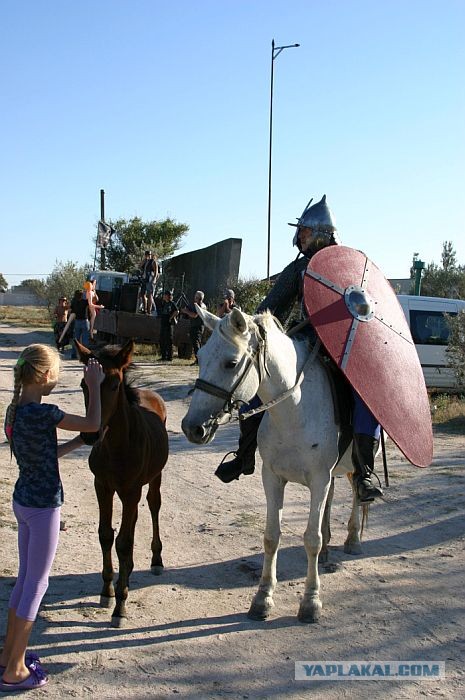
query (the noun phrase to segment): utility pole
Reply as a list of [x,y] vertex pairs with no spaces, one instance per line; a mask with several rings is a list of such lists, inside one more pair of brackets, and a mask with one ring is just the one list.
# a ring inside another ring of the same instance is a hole
[[272,144],[273,122],[273,94],[274,72],[274,62],[278,55],[284,50],[290,48],[296,48],[300,46],[300,44],[287,45],[283,46],[275,46],[275,42],[273,38],[271,49],[271,68],[270,91],[269,133],[269,152],[268,175],[268,206],[267,229],[267,280],[270,281],[270,268],[271,246],[271,198],[272,176]]
[[[105,196],[105,192],[102,188],[100,191],[100,219],[104,224],[105,220],[105,204],[104,200]],[[100,269],[105,270],[106,263],[105,258],[105,250],[102,245],[100,248]]]

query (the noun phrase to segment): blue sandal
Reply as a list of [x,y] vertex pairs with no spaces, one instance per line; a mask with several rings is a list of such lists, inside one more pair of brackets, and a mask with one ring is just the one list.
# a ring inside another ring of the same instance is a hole
[[[28,668],[29,667],[31,663],[35,662],[39,664],[40,664],[40,659],[38,654],[32,651],[26,651],[25,658],[25,664]],[[2,677],[4,672],[5,672],[6,667],[2,665],[0,665],[0,678]]]
[[28,667],[30,672],[29,676],[23,680],[18,682],[6,682],[2,680],[0,683],[0,691],[10,691],[28,690],[41,687],[48,683],[48,679],[43,669],[37,661],[32,661]]

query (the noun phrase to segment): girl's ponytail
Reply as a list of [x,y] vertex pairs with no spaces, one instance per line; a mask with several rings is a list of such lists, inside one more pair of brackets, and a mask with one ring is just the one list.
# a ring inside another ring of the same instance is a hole
[[58,377],[59,367],[60,362],[58,353],[53,349],[48,346],[40,344],[33,344],[24,349],[19,358],[13,370],[14,374],[14,381],[13,398],[6,411],[5,424],[5,432],[8,440],[11,446],[12,438],[13,428],[17,407],[21,394],[21,389],[24,384],[37,384],[44,381],[44,376],[47,372],[51,372],[54,377]]
[[12,438],[13,426],[15,418],[17,405],[19,400],[22,386],[22,368],[24,365],[24,359],[22,363],[19,361],[23,358],[20,358],[14,368],[14,383],[13,398],[6,411],[5,424],[5,433],[10,444],[11,444]]

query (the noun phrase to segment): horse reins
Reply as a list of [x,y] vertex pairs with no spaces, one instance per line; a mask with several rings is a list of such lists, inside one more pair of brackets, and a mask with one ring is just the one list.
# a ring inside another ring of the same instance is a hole
[[273,407],[291,396],[296,389],[300,386],[304,378],[306,369],[312,364],[318,353],[321,343],[318,338],[313,348],[311,353],[304,364],[293,387],[290,388],[275,398],[265,403],[258,407],[243,413],[239,415],[240,420],[245,420],[252,416],[265,411]]

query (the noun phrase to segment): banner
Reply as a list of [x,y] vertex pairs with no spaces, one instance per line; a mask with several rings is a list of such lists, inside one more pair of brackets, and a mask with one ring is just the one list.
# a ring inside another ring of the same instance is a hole
[[113,227],[102,221],[98,221],[98,246],[101,248],[106,248],[109,242],[111,237],[116,231]]

